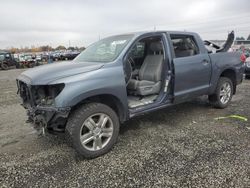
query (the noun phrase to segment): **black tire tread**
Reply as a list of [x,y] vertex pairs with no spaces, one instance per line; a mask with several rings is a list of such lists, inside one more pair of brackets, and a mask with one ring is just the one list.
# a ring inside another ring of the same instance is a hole
[[8,63],[1,63],[1,68],[4,70],[8,70],[9,68],[7,64]]
[[[231,85],[231,89],[233,89],[233,87],[232,80],[226,77],[220,77],[220,79],[219,80],[214,94],[208,96],[209,101],[211,105],[215,108],[223,109],[226,108],[231,100],[230,98],[229,102],[226,105],[222,104],[219,99],[219,95],[218,97],[220,90],[219,92],[221,85],[225,82],[229,82]],[[232,99],[232,94],[231,97]]]
[[[86,113],[96,109],[101,109],[105,107],[105,108],[110,110],[112,113],[116,114],[110,107],[104,104],[100,103],[86,103],[88,104],[84,104],[70,114],[67,124],[65,128],[65,133],[66,139],[69,145],[73,147],[77,152],[78,153],[85,158],[94,158],[104,154],[108,152],[111,148],[104,148],[101,153],[97,152],[96,154],[83,153],[79,147],[78,143],[73,139],[74,135],[74,131],[79,124],[79,120],[83,117],[84,117]],[[117,137],[116,137],[113,144],[112,145],[117,141]],[[118,129],[116,132],[120,133],[119,132],[119,127],[118,125]],[[116,121],[120,122],[119,121],[118,116]]]

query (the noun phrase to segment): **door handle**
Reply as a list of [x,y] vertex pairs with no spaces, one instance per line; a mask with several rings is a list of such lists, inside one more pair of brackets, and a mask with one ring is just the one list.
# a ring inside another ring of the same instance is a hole
[[202,64],[206,65],[209,64],[209,61],[205,59],[202,61]]

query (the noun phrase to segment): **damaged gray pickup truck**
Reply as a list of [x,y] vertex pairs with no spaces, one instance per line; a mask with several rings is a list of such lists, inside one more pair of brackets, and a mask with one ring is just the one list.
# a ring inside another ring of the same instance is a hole
[[22,99],[22,104],[27,111],[28,121],[43,132],[62,132],[66,134],[68,139],[79,154],[87,158],[94,158],[106,153],[112,148],[118,137],[120,124],[133,117],[183,102],[202,95],[207,95],[210,102],[215,108],[224,108],[228,105],[236,91],[236,86],[243,81],[244,64],[240,60],[240,53],[227,52],[231,46],[234,39],[234,33],[229,33],[227,42],[222,46],[218,46],[208,41],[202,41],[198,34],[189,32],[156,31],[154,32],[143,32],[112,36],[101,40],[91,45],[72,61],[51,64],[29,69],[21,74],[17,79],[18,92]]

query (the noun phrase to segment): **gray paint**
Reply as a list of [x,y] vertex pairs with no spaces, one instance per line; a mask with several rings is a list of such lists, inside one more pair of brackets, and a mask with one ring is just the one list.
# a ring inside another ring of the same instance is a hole
[[[134,37],[114,62],[106,63],[97,63],[91,62],[79,63],[69,62],[47,65],[27,70],[17,78],[31,85],[43,85],[50,84],[65,83],[65,87],[61,93],[55,98],[55,107],[70,107],[74,106],[88,97],[104,94],[113,95],[120,103],[123,111],[126,116],[124,119],[129,119],[129,114],[127,99],[126,86],[124,78],[123,65],[123,59],[126,53],[133,43],[143,37],[162,35],[164,40],[166,58],[168,58],[169,65],[164,67],[170,67],[174,81],[174,103],[178,103],[197,96],[210,94],[214,92],[219,77],[222,72],[227,69],[231,69],[236,72],[238,81],[242,80],[243,65],[240,61],[240,54],[232,53],[226,53],[208,54],[202,41],[196,33],[182,32],[147,32],[135,33]],[[174,58],[172,46],[171,42],[169,40],[169,34],[182,34],[195,36],[194,37],[200,49],[200,54],[190,57],[178,58]],[[147,112],[170,105],[167,98],[163,98],[159,103],[152,104],[152,107],[148,106],[144,109],[140,109],[140,113]],[[205,64],[204,60],[208,61]]]
[[18,79],[25,79],[21,77],[23,76],[30,80],[28,84],[35,85],[43,85],[50,84],[50,82],[60,79],[60,78],[69,77],[73,75],[76,75],[84,73],[91,71],[93,71],[102,67],[104,63],[91,63],[93,62],[76,63],[67,61],[67,62],[49,64],[29,69],[22,74],[20,76]]

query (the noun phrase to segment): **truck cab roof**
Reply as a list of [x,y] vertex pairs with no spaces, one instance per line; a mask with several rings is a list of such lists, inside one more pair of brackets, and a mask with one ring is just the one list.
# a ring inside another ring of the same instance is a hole
[[176,34],[176,35],[180,34],[178,35],[198,35],[198,34],[194,32],[180,31],[164,30],[159,30],[155,31],[141,31],[133,32],[118,34],[121,35],[125,35],[132,34],[136,36],[144,35],[145,34],[160,33]]

